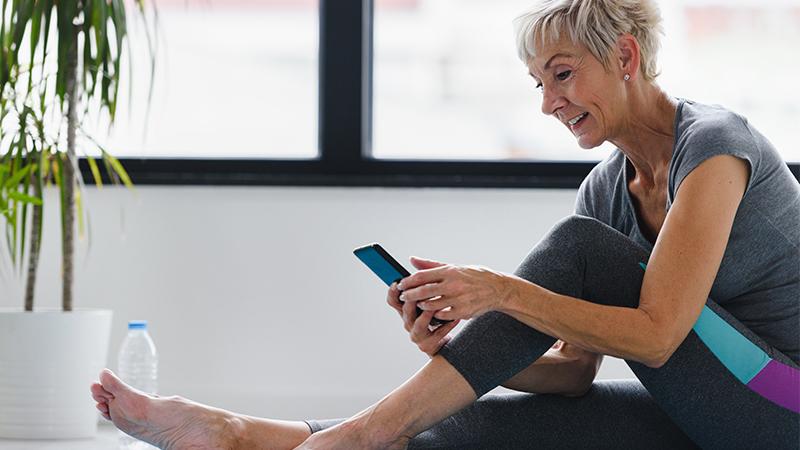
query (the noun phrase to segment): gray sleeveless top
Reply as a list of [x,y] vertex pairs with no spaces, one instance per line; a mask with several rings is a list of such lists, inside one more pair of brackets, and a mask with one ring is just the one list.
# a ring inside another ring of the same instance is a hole
[[[692,170],[705,160],[715,155],[730,154],[745,160],[750,165],[750,176],[746,190],[735,217],[731,233],[718,274],[708,296],[768,343],[800,364],[800,185],[770,142],[741,116],[718,106],[704,105],[680,98],[675,121],[675,142],[669,168],[667,197],[665,210],[669,210],[682,181]],[[634,169],[622,152],[618,149],[594,168],[580,186],[575,207],[576,214],[593,217],[620,231],[651,252],[654,243],[645,238],[639,226],[627,185],[627,174]]]

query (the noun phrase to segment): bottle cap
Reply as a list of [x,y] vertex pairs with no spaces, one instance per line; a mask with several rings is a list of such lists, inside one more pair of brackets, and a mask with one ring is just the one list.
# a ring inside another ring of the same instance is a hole
[[147,321],[145,320],[133,320],[128,322],[128,329],[131,330],[141,329],[146,330],[147,328]]

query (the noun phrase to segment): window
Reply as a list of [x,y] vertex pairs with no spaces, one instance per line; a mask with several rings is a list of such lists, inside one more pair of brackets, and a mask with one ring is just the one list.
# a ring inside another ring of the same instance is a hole
[[[318,42],[318,4],[316,0],[265,0],[209,1],[158,0],[160,49],[159,47],[153,96],[148,118],[146,97],[149,79],[145,38],[134,28],[132,39],[134,97],[131,111],[123,104],[112,133],[105,141],[110,151],[117,157],[176,158],[313,158],[317,156]],[[125,93],[128,86],[121,86],[121,92]]]
[[[599,161],[614,148],[608,142],[598,149],[582,150],[562,124],[540,112],[541,97],[516,54],[512,20],[530,7],[533,0],[375,0],[374,103],[373,155],[377,158]],[[793,88],[795,75],[800,68],[800,54],[795,48],[800,39],[800,1],[770,0],[737,2],[698,0],[659,1],[665,28],[659,60],[663,71],[657,81],[669,94],[702,102],[721,104],[745,116],[772,141],[787,161],[800,162],[800,147],[793,142],[794,124],[800,123],[800,89]]]
[[[669,25],[663,51],[663,84],[667,90],[701,102],[720,104],[743,115],[774,144],[787,162],[800,163],[800,149],[793,132],[800,121],[800,90],[796,86],[796,74],[800,67],[800,55],[795,44],[800,41],[800,0],[766,0],[733,2],[719,1],[684,0],[679,2],[661,2],[665,18]],[[676,36],[669,39],[669,32]]]
[[[147,137],[142,141],[143,100],[140,93],[130,119],[121,116],[110,144],[137,184],[237,184],[504,187],[575,187],[610,148],[581,151],[565,128],[539,111],[540,96],[515,55],[512,20],[534,0],[320,0],[250,0],[189,2],[172,0],[160,2],[167,62],[160,64]],[[721,0],[684,0],[661,3],[668,36],[661,54],[663,73],[659,81],[670,94],[709,103],[721,103],[745,115],[782,150],[787,161],[800,161],[800,151],[788,139],[800,116],[800,90],[793,89],[790,77],[800,65],[791,45],[800,38],[800,0],[743,1],[730,4]],[[203,90],[216,80],[223,88]],[[88,165],[83,162],[84,178],[89,180]],[[797,177],[800,165],[789,164]]]
[[516,53],[512,20],[532,5],[532,0],[376,0],[375,17],[373,155],[378,158],[513,160],[571,160],[598,161],[609,154],[613,146],[605,143],[601,149],[582,150],[563,125],[540,112],[541,96]]

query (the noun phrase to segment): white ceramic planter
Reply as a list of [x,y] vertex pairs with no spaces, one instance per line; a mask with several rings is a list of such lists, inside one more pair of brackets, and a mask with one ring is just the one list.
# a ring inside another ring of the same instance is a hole
[[111,310],[77,310],[67,313],[55,310],[41,310],[27,313],[17,309],[0,309],[0,438],[35,439],[63,439],[95,437],[97,430],[98,414],[90,394],[90,386],[106,363],[112,316]]

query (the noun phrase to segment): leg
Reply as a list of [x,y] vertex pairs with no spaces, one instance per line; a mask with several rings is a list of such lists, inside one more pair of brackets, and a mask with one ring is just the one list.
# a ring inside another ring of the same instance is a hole
[[[738,338],[747,340],[737,344],[734,363],[742,363],[742,357],[748,354],[747,345],[754,344],[750,352],[760,350],[772,360],[772,364],[784,364],[793,369],[793,380],[766,380],[766,382],[776,381],[794,384],[795,412],[763,396],[747,381],[756,380],[752,373],[743,380],[741,369],[727,367],[725,362],[730,362],[724,353],[720,355],[716,343],[699,321],[667,363],[659,369],[653,369],[633,361],[627,361],[630,368],[656,399],[659,405],[685,433],[704,449],[758,448],[800,448],[800,416],[797,412],[797,387],[800,382],[800,372],[793,361],[771,347],[709,298],[704,314],[714,314],[729,327],[729,332],[738,334]],[[725,336],[727,342],[736,341],[737,335]]]
[[[637,307],[644,272],[635,264],[648,261],[648,252],[624,235],[594,219],[578,216],[572,216],[559,222],[531,251],[515,272],[516,275],[558,293],[584,299],[595,303],[618,306]],[[463,375],[479,397],[530,365],[553,345],[557,340],[502,313],[490,312],[472,321],[442,349],[439,353]]]
[[292,449],[304,441],[311,433],[306,423],[263,419],[240,415],[223,410],[206,406],[178,397],[165,397],[151,396],[130,388],[109,371],[104,371],[100,377],[101,384],[97,383],[92,386],[93,397],[98,403],[98,408],[106,419],[112,420],[119,429],[139,439],[163,449],[185,449],[189,448],[226,449],[232,448],[241,449]]
[[[697,448],[657,405],[638,381],[634,380],[597,381],[585,396],[578,398],[569,398],[561,396],[514,393],[515,394],[488,395],[415,437],[409,444],[409,449],[511,449],[530,448],[533,443],[539,448],[580,449],[584,448],[603,449],[693,449]],[[315,432],[336,425],[341,420],[308,421]]]
[[[658,403],[693,440],[705,448],[789,448],[796,445],[800,436],[800,415],[762,397],[733,375],[693,331],[665,366],[655,370],[631,361],[629,365]],[[620,233],[593,219],[575,216],[559,223],[549,235],[535,247],[517,271],[518,275],[556,292],[607,305],[637,307],[644,272],[638,265],[647,261],[647,252]],[[500,313],[489,313],[473,321],[439,353],[464,376],[479,397],[532,363],[554,343],[555,339]],[[770,347],[709,299],[707,303],[708,308],[718,313],[754,345],[771,357],[786,364],[796,366],[791,360]]]

